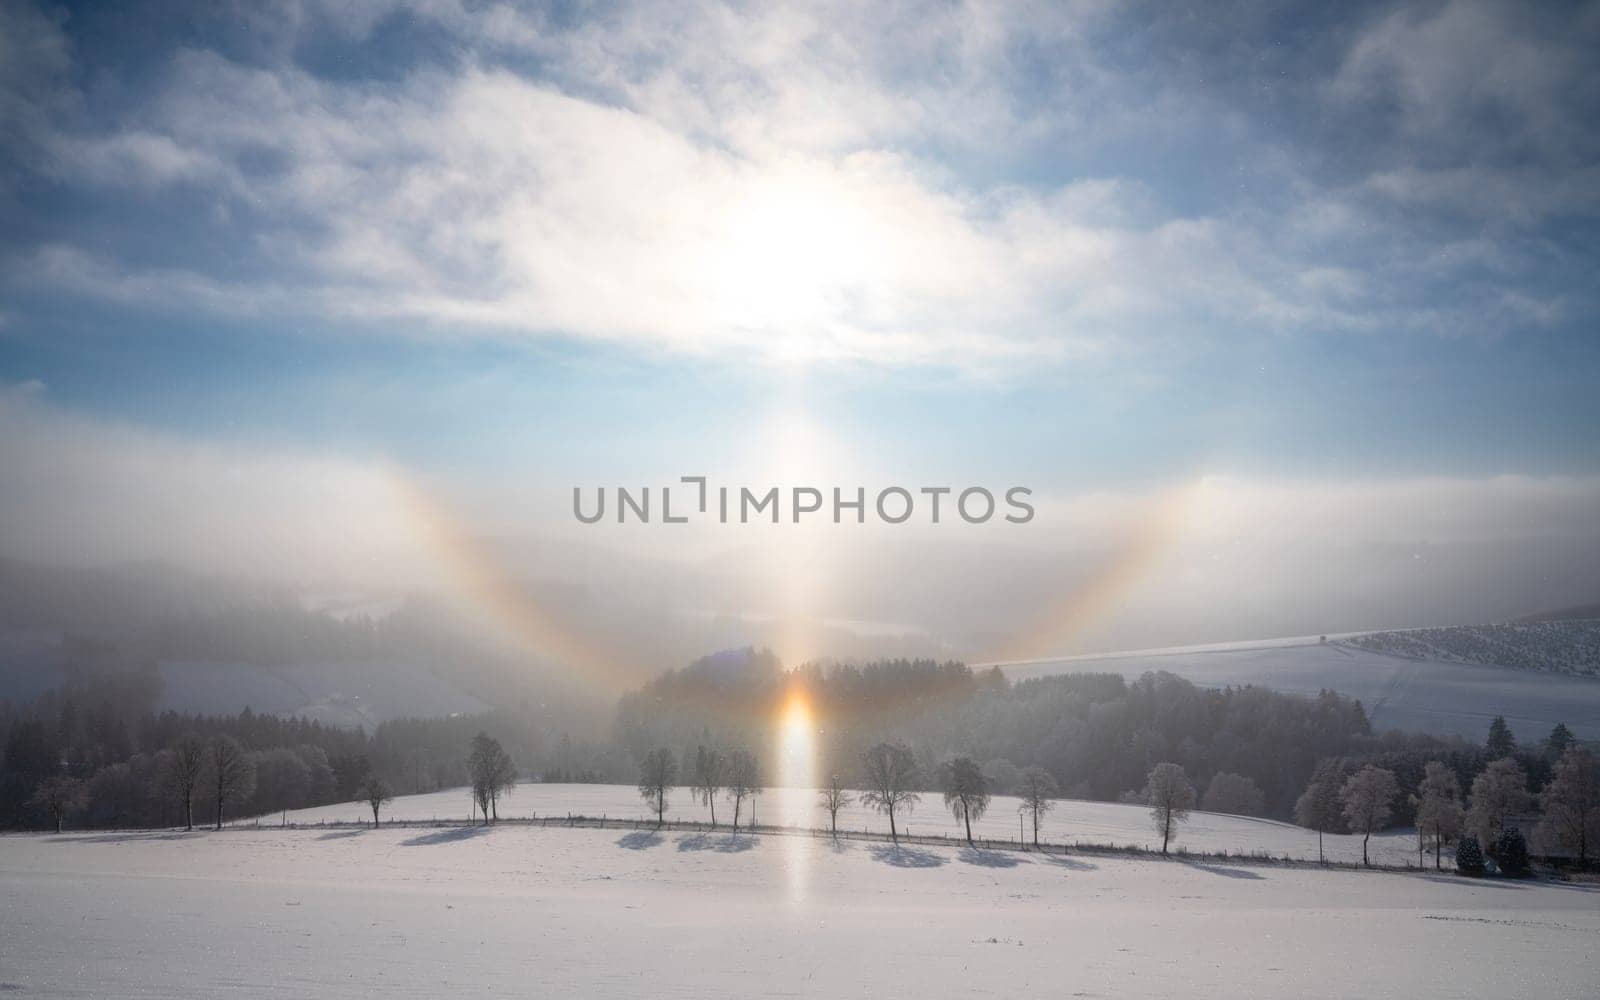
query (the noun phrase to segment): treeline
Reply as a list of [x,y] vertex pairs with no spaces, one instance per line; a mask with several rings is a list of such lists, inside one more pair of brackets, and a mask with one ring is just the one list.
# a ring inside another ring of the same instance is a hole
[[[1130,682],[1115,674],[1061,675],[1012,683],[999,670],[974,671],[962,663],[897,660],[856,665],[810,664],[787,670],[770,652],[745,649],[718,654],[662,675],[619,700],[611,741],[573,740],[528,706],[478,715],[387,721],[370,733],[246,711],[221,717],[156,712],[161,679],[153,669],[77,671],[63,688],[20,708],[0,700],[0,827],[172,826],[198,814],[216,821],[365,798],[376,813],[385,797],[469,785],[491,818],[501,791],[517,780],[623,782],[654,766],[657,791],[680,771],[708,806],[734,788],[733,811],[769,781],[760,760],[797,703],[811,720],[821,782],[833,788],[872,789],[885,747],[896,748],[895,768],[909,793],[949,790],[949,775],[980,776],[982,793],[1150,803],[1152,775],[1181,775],[1195,806],[1217,812],[1292,818],[1326,833],[1359,828],[1343,804],[1350,783],[1366,773],[1367,799],[1382,798],[1381,816],[1363,812],[1365,831],[1421,821],[1438,847],[1474,829],[1481,841],[1497,841],[1512,824],[1531,827],[1533,806],[1559,824],[1571,787],[1588,788],[1582,749],[1561,726],[1540,746],[1518,747],[1501,721],[1486,744],[1393,732],[1375,736],[1360,702],[1327,691],[1309,698],[1252,687],[1205,690],[1171,674],[1150,673]],[[1600,810],[1579,804],[1577,828],[1586,837]],[[1449,823],[1451,799],[1471,822]],[[963,792],[964,818],[972,818],[975,799]]]
[[1468,874],[1483,874],[1487,859],[1507,875],[1520,876],[1529,871],[1530,848],[1548,858],[1566,858],[1585,868],[1600,843],[1600,762],[1559,723],[1542,744],[1532,748],[1519,747],[1503,716],[1492,721],[1484,746],[1395,747],[1361,758],[1323,759],[1295,805],[1295,821],[1318,832],[1362,833],[1364,862],[1370,834],[1397,824],[1417,827],[1419,855],[1431,847],[1436,869],[1442,866],[1444,847],[1453,846],[1457,868]]
[[[22,708],[0,699],[0,828],[48,828],[62,821],[90,827],[157,827],[189,823],[188,812],[231,819],[364,798],[375,777],[389,794],[415,794],[471,782],[466,749],[475,735],[485,731],[504,745],[513,772],[548,781],[617,781],[631,774],[632,766],[612,748],[546,731],[521,712],[387,721],[371,733],[253,712],[211,716],[152,710],[160,695],[160,677],[153,670],[83,672]],[[236,773],[222,792],[210,778],[221,752]],[[182,766],[177,757],[187,750],[200,761]],[[207,774],[191,773],[203,764]]]
[[1208,792],[1220,774],[1219,796],[1261,814],[1289,818],[1296,800],[1320,761],[1329,757],[1360,757],[1384,750],[1390,738],[1375,737],[1360,702],[1329,692],[1306,698],[1255,688],[1203,689],[1173,675],[1153,672],[1130,683],[1115,674],[1060,675],[1012,683],[998,670],[975,672],[962,663],[896,660],[860,665],[807,665],[786,671],[769,652],[749,650],[709,657],[665,674],[619,701],[616,739],[636,759],[655,748],[668,747],[687,760],[701,744],[767,746],[775,738],[774,725],[784,700],[801,691],[817,720],[822,770],[859,786],[865,752],[884,740],[907,745],[930,786],[942,760],[962,754],[979,761],[997,793],[1013,793],[1027,768],[1043,767],[1068,797],[1108,800],[1138,799],[1156,763],[1175,763]]

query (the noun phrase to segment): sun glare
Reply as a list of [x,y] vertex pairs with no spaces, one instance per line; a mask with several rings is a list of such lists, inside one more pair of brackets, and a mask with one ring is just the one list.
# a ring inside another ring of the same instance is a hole
[[783,706],[779,728],[778,769],[777,777],[783,786],[809,788],[814,786],[815,770],[815,723],[808,696],[802,691],[796,690],[790,693]]
[[714,298],[720,320],[735,328],[761,332],[776,360],[802,363],[827,352],[830,327],[849,290],[865,282],[883,253],[882,240],[849,186],[825,171],[779,167],[751,184],[730,201],[720,221],[708,272],[717,275]]
[[[809,698],[803,689],[792,689],[779,712],[776,783],[787,790],[806,790],[799,793],[809,799],[809,791],[816,785],[816,723]],[[807,879],[807,843],[798,837],[785,837],[785,862],[790,900],[798,903],[805,898]],[[784,817],[784,822],[790,825],[809,825],[797,817]]]

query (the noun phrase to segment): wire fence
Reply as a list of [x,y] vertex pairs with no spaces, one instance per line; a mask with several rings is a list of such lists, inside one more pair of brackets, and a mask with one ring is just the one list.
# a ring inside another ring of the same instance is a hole
[[[1402,873],[1434,870],[1428,865],[1363,864],[1336,860],[1317,861],[1260,851],[1197,851],[1177,846],[1164,853],[1145,844],[1084,841],[1052,842],[974,837],[970,842],[963,835],[915,833],[905,829],[896,837],[885,831],[841,827],[836,831],[825,828],[776,825],[742,825],[735,830],[730,825],[688,820],[664,820],[571,814],[536,816],[504,816],[487,823],[479,819],[385,819],[376,825],[384,829],[468,829],[476,827],[574,828],[671,833],[722,833],[730,835],[803,837],[816,840],[830,840],[1054,855],[1113,856],[1196,863],[1230,863],[1269,867]],[[373,822],[345,820],[275,823],[259,818],[228,823],[229,829],[341,830],[374,829]]]

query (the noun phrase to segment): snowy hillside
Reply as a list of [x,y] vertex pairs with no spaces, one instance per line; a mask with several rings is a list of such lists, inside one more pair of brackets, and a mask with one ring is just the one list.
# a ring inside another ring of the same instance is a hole
[[1537,672],[1438,659],[1414,658],[1356,645],[1350,636],[1305,637],[1071,657],[1002,665],[1012,679],[1067,673],[1118,673],[1131,680],[1148,671],[1168,671],[1200,685],[1213,687],[1257,685],[1288,693],[1313,694],[1328,688],[1361,700],[1376,730],[1395,729],[1458,735],[1481,741],[1494,715],[1504,715],[1520,740],[1542,741],[1557,722],[1564,722],[1582,738],[1600,739],[1600,678]]
[[[1278,821],[1195,811],[1179,832],[1176,845],[1194,852],[1249,854],[1254,852],[1311,861],[1317,860],[1317,836],[1311,831]],[[1141,806],[1065,799],[1041,823],[1040,841],[1057,844],[1072,843],[1160,848],[1160,841],[1151,828],[1148,810]],[[501,817],[561,817],[572,815],[644,820],[650,817],[634,787],[615,785],[521,784],[501,802]],[[809,829],[827,829],[828,815],[818,804],[815,790],[774,787],[761,796],[756,807],[759,824]],[[468,790],[464,788],[398,798],[383,809],[385,818],[422,821],[468,819],[472,807]],[[936,794],[928,794],[899,824],[902,833],[959,836],[961,829]],[[1018,838],[1019,800],[996,795],[983,819],[973,825],[976,837],[1014,841]],[[1374,862],[1396,865],[1416,864],[1416,836],[1407,830],[1374,835],[1371,847]],[[288,812],[288,823],[371,821],[363,803],[349,803]],[[842,811],[838,822],[843,829],[888,833],[887,819],[856,802]],[[670,797],[668,819],[706,823],[710,816],[705,807],[693,802],[688,789],[680,789]],[[1324,839],[1328,859],[1359,863],[1362,845],[1358,836],[1330,835]],[[727,823],[730,809],[718,802],[718,820]],[[267,824],[285,817],[266,817],[260,822]]]
[[477,698],[463,693],[422,665],[401,661],[348,661],[269,667],[230,663],[166,662],[159,665],[164,684],[160,708],[202,714],[225,714],[248,707],[259,713],[301,717],[348,728],[364,726],[370,731],[379,723],[397,718],[483,712],[489,707]]
[[446,997],[450,996],[663,997],[1115,996],[1120,997],[1575,997],[1600,995],[1600,908],[1594,887],[1359,872],[909,847],[807,838],[501,826],[494,828],[15,835],[0,840],[0,991],[25,997]]
[[1591,619],[1398,630],[1352,636],[1342,641],[1357,648],[1415,659],[1469,663],[1529,671],[1600,677],[1600,620]]
[[[351,660],[266,666],[237,662],[163,660],[157,665],[163,684],[154,709],[201,714],[232,714],[247,707],[260,714],[292,715],[347,728],[364,726],[369,730],[388,719],[484,712],[489,707],[480,699],[464,692],[423,664],[402,659]],[[43,630],[0,630],[0,696],[22,704],[65,683],[67,655],[62,633]]]

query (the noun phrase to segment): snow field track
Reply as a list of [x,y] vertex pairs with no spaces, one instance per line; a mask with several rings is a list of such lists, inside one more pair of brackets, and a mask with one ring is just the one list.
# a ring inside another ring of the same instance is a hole
[[403,997],[548,995],[618,997],[1089,995],[1145,997],[1335,996],[1586,997],[1600,991],[1600,892],[1592,887],[1109,857],[1066,857],[785,837],[506,826],[495,828],[284,830],[0,836],[0,989],[21,997]]

